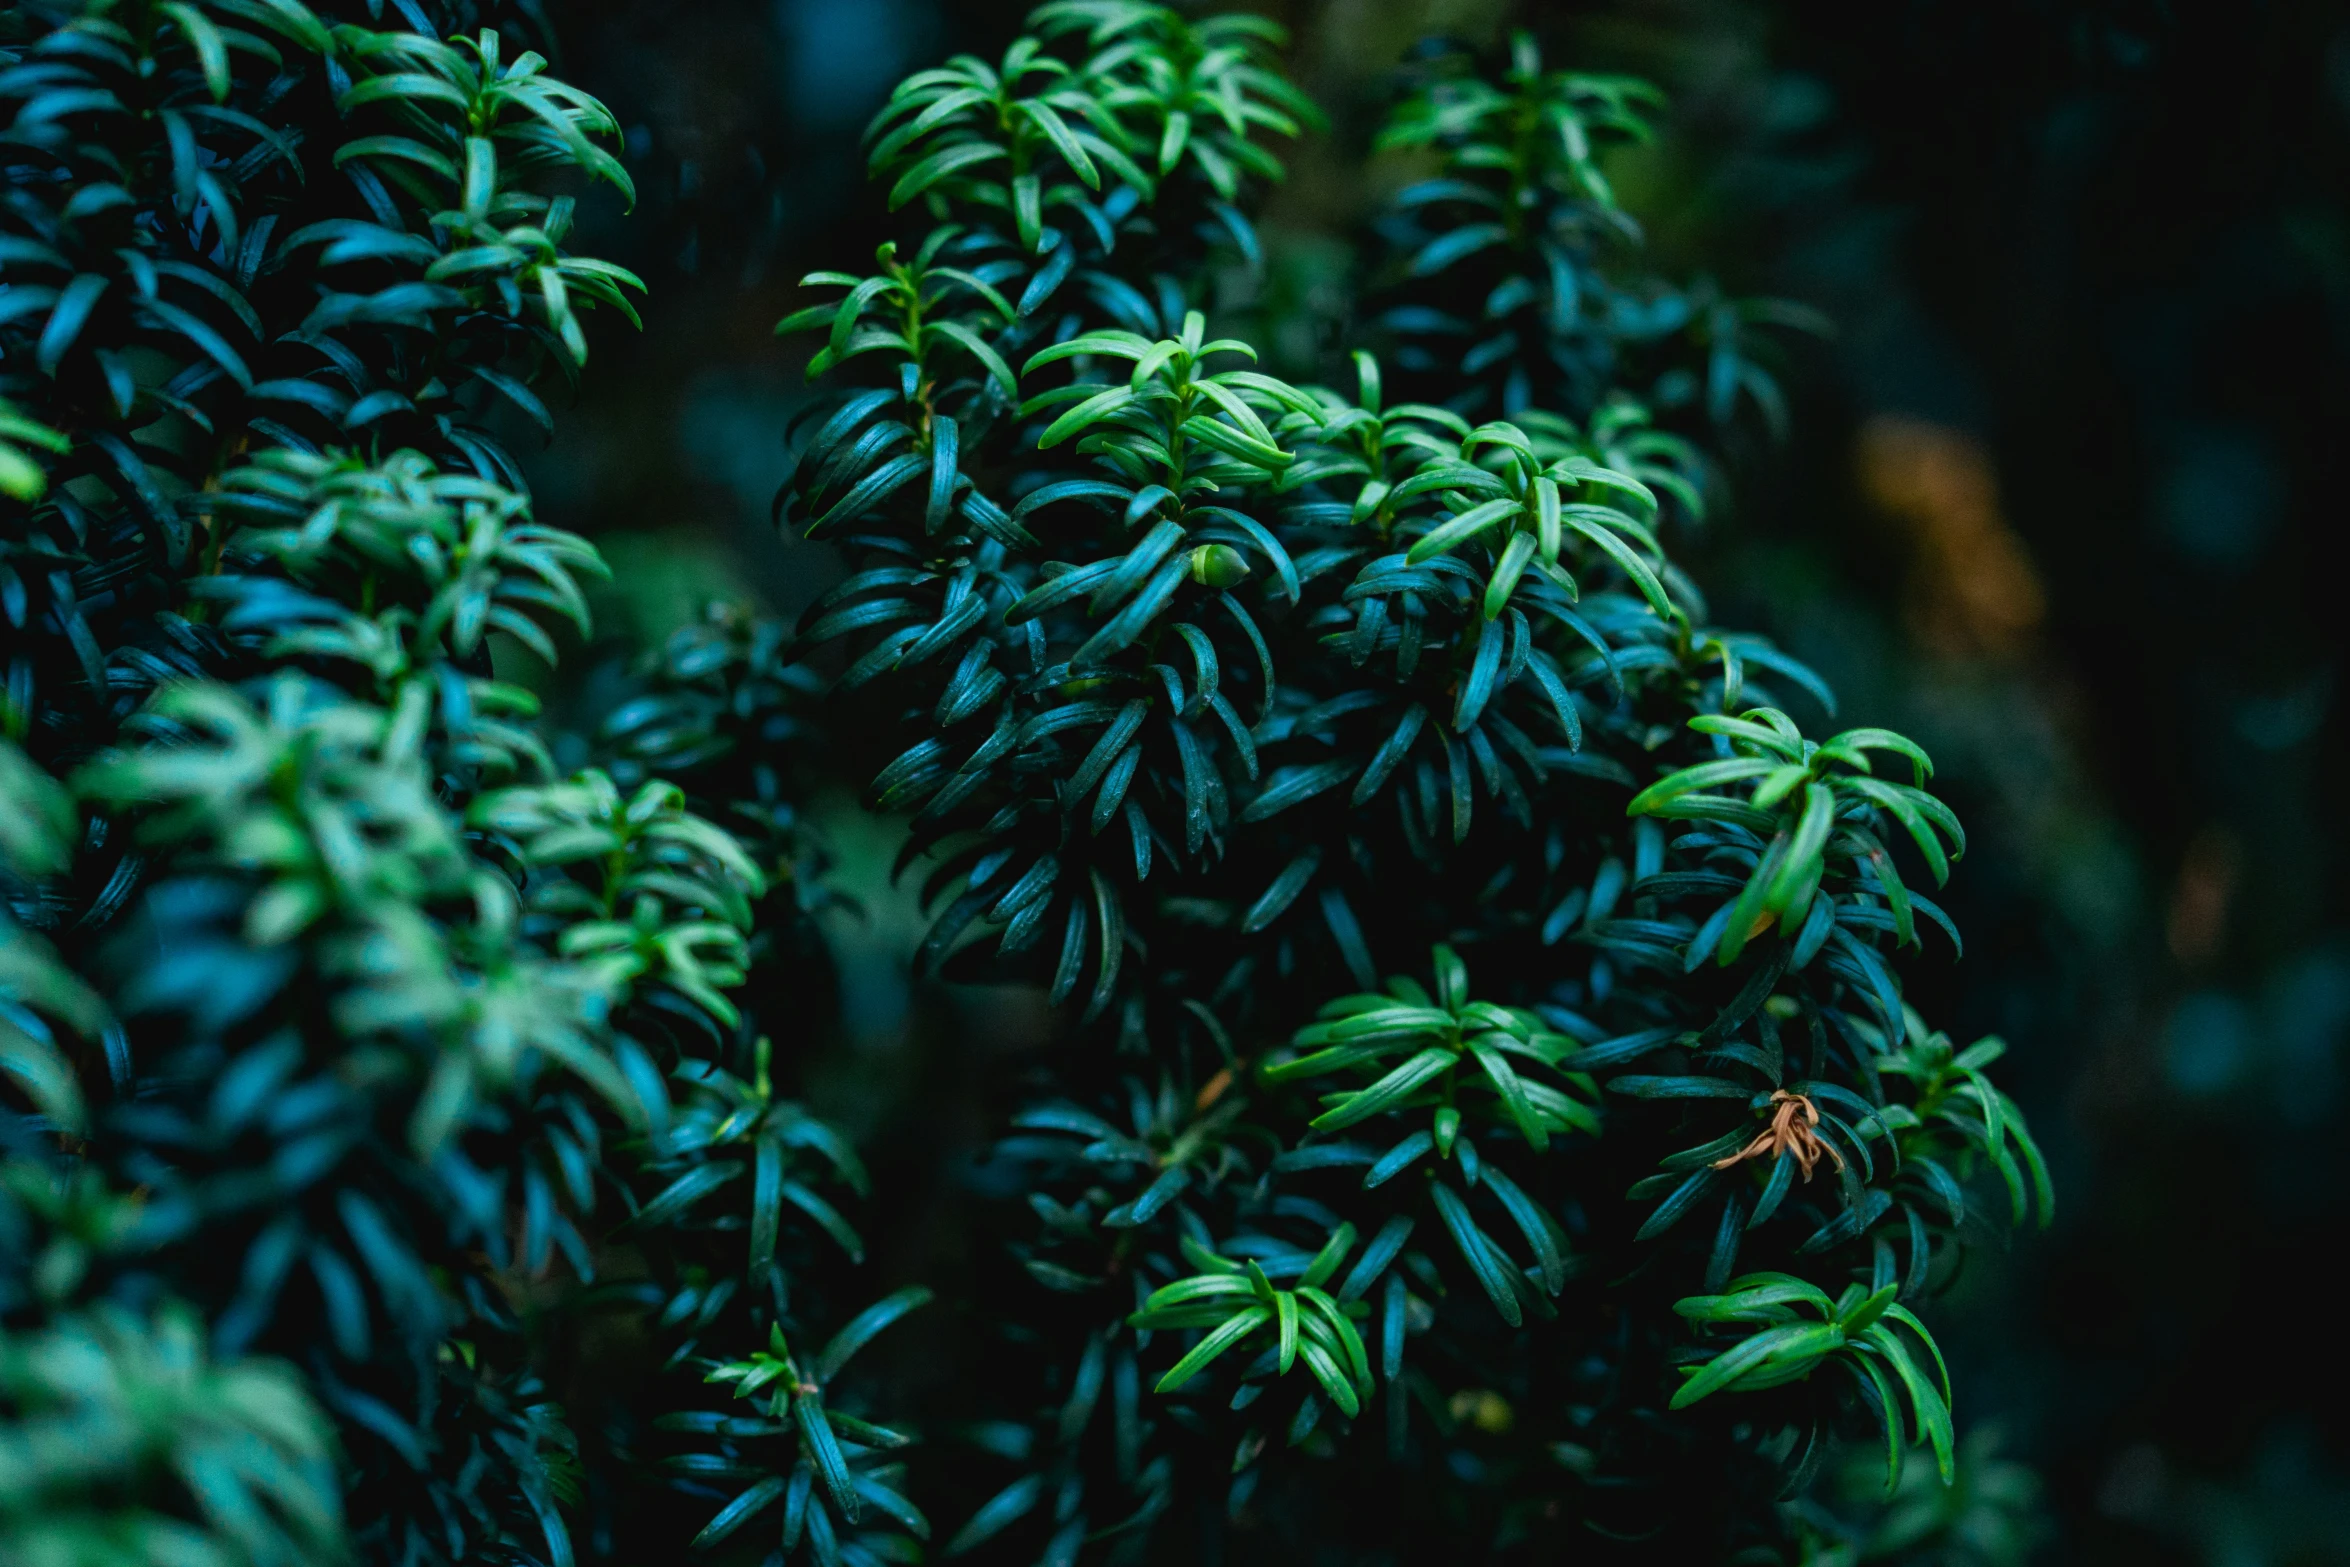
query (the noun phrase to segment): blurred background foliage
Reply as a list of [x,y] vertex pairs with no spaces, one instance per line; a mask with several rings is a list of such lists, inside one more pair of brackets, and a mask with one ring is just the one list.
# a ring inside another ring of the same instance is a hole
[[[1928,746],[1978,846],[1947,900],[1972,950],[1912,973],[1913,994],[1957,1036],[2006,1035],[2013,1089],[2048,1147],[2066,1201],[2053,1235],[1975,1258],[1943,1320],[1968,1419],[2041,1474],[2060,1560],[2252,1564],[2350,1561],[2350,1457],[2337,1411],[2350,1370],[2301,1334],[2301,1306],[2350,1214],[2341,1059],[2350,1023],[2340,815],[2325,802],[2345,759],[2333,713],[2345,623],[2318,551],[2339,501],[2350,400],[2350,16],[2314,0],[1892,0],[1869,8],[1688,0],[1510,6],[1497,0],[1298,0],[1261,6],[1294,29],[1293,74],[1333,115],[1264,212],[1265,273],[1228,278],[1219,304],[1286,376],[1320,369],[1361,221],[1398,175],[1357,157],[1389,98],[1394,61],[1431,32],[1488,44],[1524,24],[1576,68],[1637,70],[1673,95],[1660,142],[1611,153],[1607,173],[1648,227],[1660,269],[1818,306],[1838,333],[1790,355],[1791,441],[1733,453],[1736,502],[1691,561],[1727,621],[1756,627],[1827,674],[1857,720],[1896,726]],[[879,201],[858,182],[857,134],[899,75],[959,48],[994,55],[1025,7],[974,0],[581,0],[563,8],[561,68],[621,118],[640,210],[590,214],[581,242],[648,279],[647,331],[599,344],[599,369],[527,464],[545,521],[591,535],[616,568],[597,620],[618,643],[660,638],[717,593],[794,613],[839,576],[829,549],[769,530],[805,348],[770,338],[802,272],[863,253],[887,232]],[[886,874],[898,829],[841,799],[816,809],[853,907],[825,913],[845,1005],[805,1084],[812,1102],[869,1150],[880,1204],[921,1219],[886,1227],[878,1280],[957,1276],[983,1097],[953,1087],[1017,1068],[1049,1027],[1040,997],[904,981],[923,921]],[[594,677],[556,695],[586,715],[609,695]],[[2034,1483],[1985,1453],[1978,1488]],[[1855,1561],[1900,1543],[1877,1537],[1841,1547]],[[945,1375],[945,1345],[902,1374]]]

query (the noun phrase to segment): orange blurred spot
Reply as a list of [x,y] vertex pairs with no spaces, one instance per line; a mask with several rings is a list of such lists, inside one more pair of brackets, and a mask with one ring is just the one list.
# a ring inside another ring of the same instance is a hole
[[2224,948],[2229,913],[2240,870],[2240,849],[2233,831],[2215,824],[2200,831],[2189,844],[2182,861],[2168,911],[2166,935],[2171,954],[2184,965],[2197,966],[2216,958]]
[[1990,454],[1976,437],[1953,427],[1902,416],[1878,414],[1863,424],[1856,443],[1858,478],[1863,494],[1875,508],[1902,526],[1914,548],[1906,607],[1911,627],[1925,645],[1945,655],[2008,657],[2021,652],[2046,614],[2046,594],[2023,542],[2005,520]]

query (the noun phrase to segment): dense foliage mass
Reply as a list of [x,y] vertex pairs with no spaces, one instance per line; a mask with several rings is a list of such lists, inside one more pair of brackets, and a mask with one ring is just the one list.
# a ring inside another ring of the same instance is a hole
[[[549,418],[536,384],[584,365],[588,306],[628,313],[632,276],[564,249],[580,195],[627,184],[610,115],[489,18],[405,1],[346,18],[290,0],[16,4],[0,13],[0,267],[2,1061],[12,1077],[0,1248],[0,1562],[651,1558],[1143,1561],[1317,1550],[1348,1560],[1465,1560],[1611,1548],[1738,1560],[1845,1559],[1994,1538],[2027,1485],[1986,1461],[1958,1489],[1948,1374],[1919,1314],[1972,1228],[2048,1215],[2046,1173],[1982,1042],[1960,1050],[1903,1003],[1896,954],[1957,935],[1927,893],[1965,846],[1918,746],[1873,727],[1806,736],[1830,694],[1766,641],[1717,626],[1666,548],[1715,498],[1706,434],[1781,407],[1754,330],[1798,316],[1650,278],[1598,160],[1655,109],[1640,83],[1431,54],[1379,139],[1421,169],[1385,216],[1331,387],[1288,384],[1207,323],[1214,275],[1257,258],[1250,206],[1317,111],[1280,73],[1272,25],[1117,0],[1055,0],[996,62],[963,56],[902,83],[868,138],[903,236],[787,321],[830,391],[804,417],[778,517],[848,556],[851,573],[790,629],[722,609],[650,653],[573,773],[490,653],[503,640],[555,663],[602,565],[589,542],[541,524],[493,426]],[[935,911],[924,968],[1035,984],[1068,1019],[1043,1076],[1006,1087],[990,1179],[1010,1200],[968,1317],[986,1347],[951,1401],[897,1427],[860,1414],[853,1357],[929,1296],[857,1285],[856,1152],[787,1097],[822,865],[793,805],[810,727],[895,756],[869,781]],[[1889,1533],[1800,1497],[1840,1433],[1871,1441],[1904,1502]],[[594,1363],[599,1398],[578,1429],[547,1388]]]
[[[608,114],[500,31],[403,8],[392,32],[276,0],[9,9],[3,317],[9,522],[0,543],[7,679],[0,766],[10,917],[0,925],[0,1044],[30,1117],[12,1117],[0,1228],[0,1558],[20,1562],[570,1559],[622,1550],[630,1519],[666,1524],[664,1458],[692,1472],[712,1434],[794,1429],[826,1455],[887,1439],[826,1411],[814,1387],[741,1416],[696,1360],[768,1348],[806,1250],[856,1244],[832,1200],[860,1179],[854,1153],[775,1093],[736,1003],[779,856],[775,835],[737,838],[689,811],[676,782],[554,772],[530,693],[494,676],[488,642],[501,635],[553,659],[601,563],[586,542],[536,523],[512,462],[483,426],[494,400],[546,419],[534,382],[585,361],[584,307],[627,308],[628,274],[563,248],[584,178],[626,187]],[[576,1435],[543,1387],[528,1327],[552,1293],[644,1340],[641,1421]],[[916,1296],[854,1319],[820,1358],[825,1377]],[[833,1506],[895,1496],[864,1466],[828,1475]]]

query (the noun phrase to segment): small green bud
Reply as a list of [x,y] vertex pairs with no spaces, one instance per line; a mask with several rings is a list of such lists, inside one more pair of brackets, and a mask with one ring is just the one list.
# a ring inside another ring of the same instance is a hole
[[1249,567],[1238,550],[1226,544],[1209,544],[1194,548],[1189,554],[1189,575],[1194,582],[1214,589],[1228,589],[1239,584],[1249,573]]
[[1445,1106],[1436,1111],[1432,1128],[1439,1158],[1450,1158],[1460,1129],[1461,1117],[1459,1110],[1451,1106]]

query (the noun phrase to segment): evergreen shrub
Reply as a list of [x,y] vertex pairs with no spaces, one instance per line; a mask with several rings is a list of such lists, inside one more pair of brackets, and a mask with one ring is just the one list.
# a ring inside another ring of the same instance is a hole
[[[1904,950],[1959,938],[1932,897],[1966,843],[1919,747],[1883,728],[1835,728],[1828,688],[1763,638],[1718,626],[1670,551],[1721,508],[1723,431],[1785,421],[1771,334],[1803,313],[1652,276],[1601,166],[1661,109],[1643,83],[1437,49],[1415,60],[1375,148],[1417,171],[1365,236],[1366,266],[1316,385],[1266,374],[1248,341],[1211,334],[1224,283],[1262,264],[1253,210],[1319,112],[1281,72],[1277,27],[1123,0],[1053,0],[997,61],[960,57],[901,83],[867,138],[900,237],[780,324],[813,352],[778,522],[837,549],[848,574],[791,627],[723,605],[644,654],[594,735],[555,735],[492,650],[558,662],[604,569],[591,542],[543,524],[495,429],[551,420],[542,387],[585,366],[592,308],[631,317],[632,275],[566,248],[579,199],[629,186],[612,117],[526,46],[540,19],[420,0],[17,0],[0,11],[0,664],[0,1059],[10,1079],[0,1214],[0,1563],[767,1561],[1543,1560],[1568,1551],[1695,1560],[2015,1559],[2031,1481],[1954,1437],[1947,1369],[1921,1312],[1976,1234],[2050,1213],[2047,1173],[1983,1041],[1960,1050],[1903,1001]],[[816,1025],[826,860],[799,806],[845,759],[879,753],[865,788],[933,913],[922,973],[1036,986],[1061,1022],[1031,1073],[991,1087],[993,1216],[968,1290],[866,1283],[857,1151],[788,1094]],[[950,1312],[973,1356],[909,1409],[876,1408],[858,1355]],[[1814,1475],[1861,1443],[1892,1510],[1849,1505]]]

